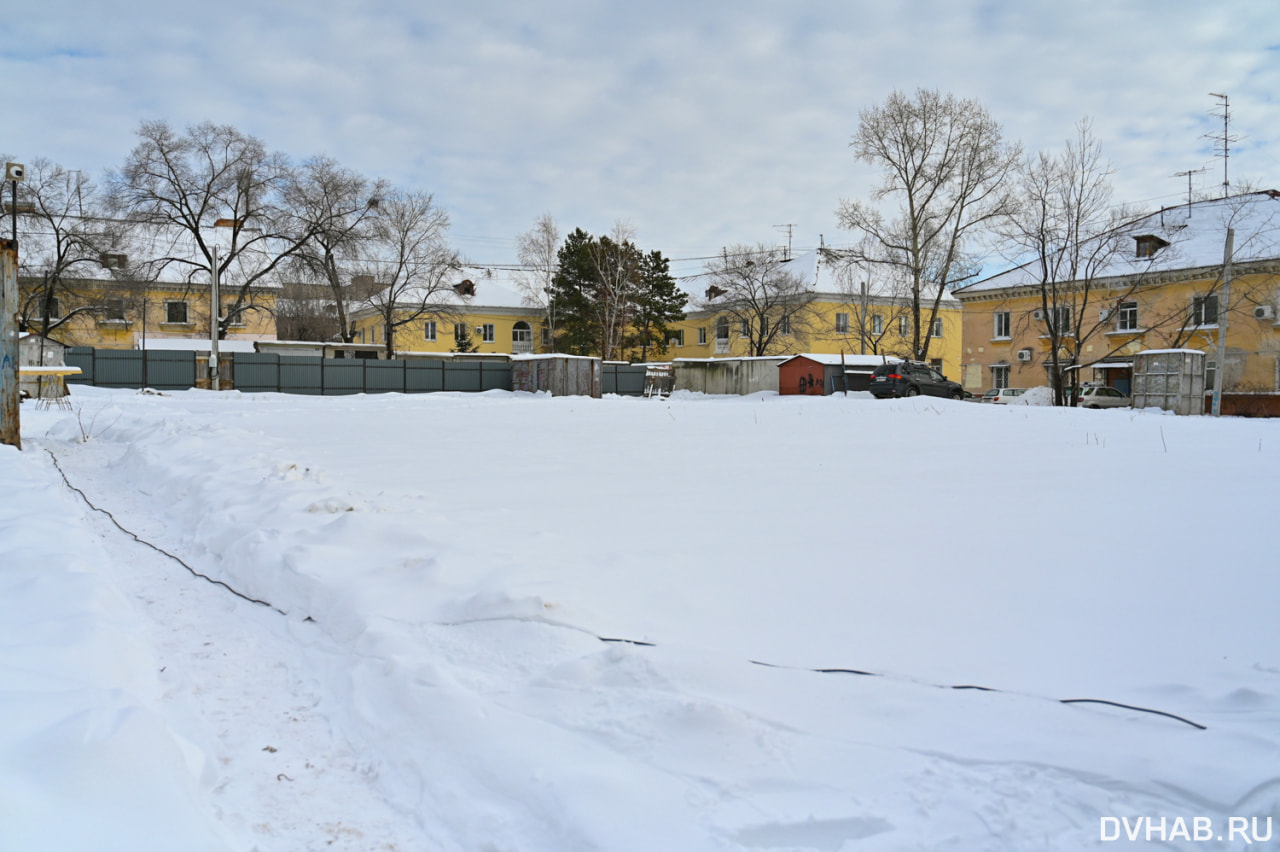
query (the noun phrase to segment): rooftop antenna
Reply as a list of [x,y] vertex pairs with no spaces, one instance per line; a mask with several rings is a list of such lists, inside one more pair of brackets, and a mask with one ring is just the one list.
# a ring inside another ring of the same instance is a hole
[[1223,159],[1224,163],[1223,198],[1228,197],[1230,188],[1228,175],[1229,147],[1231,142],[1238,141],[1238,137],[1231,136],[1229,130],[1230,113],[1229,108],[1229,98],[1227,94],[1209,93],[1211,97],[1217,98],[1221,101],[1218,106],[1221,110],[1221,114],[1223,122],[1223,129],[1221,135],[1215,134],[1206,134],[1205,138],[1213,139],[1217,144],[1215,154]]
[[1207,168],[1203,168],[1196,170],[1192,170],[1175,173],[1174,177],[1187,177],[1187,201],[1188,215],[1190,216],[1192,201],[1192,176],[1206,172]]
[[797,226],[792,223],[774,225],[773,227],[777,229],[786,229],[788,236],[786,259],[789,260],[791,256],[792,238],[793,229]]

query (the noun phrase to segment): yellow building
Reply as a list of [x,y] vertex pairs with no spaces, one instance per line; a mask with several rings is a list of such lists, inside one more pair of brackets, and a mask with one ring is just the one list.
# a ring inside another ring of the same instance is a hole
[[[50,305],[51,338],[70,346],[123,349],[143,348],[144,341],[171,338],[210,339],[210,286],[149,281],[78,278],[61,283]],[[275,340],[274,314],[275,291],[269,288],[252,288],[249,299],[228,326],[226,340]],[[43,281],[37,278],[19,278],[20,297],[26,308],[21,314],[26,330],[39,332],[43,324],[44,304],[40,291]],[[234,306],[235,298],[221,297],[224,317]]]
[[[768,355],[815,354],[863,354],[910,358],[912,354],[911,301],[901,291],[872,284],[865,293],[842,283],[841,277],[819,250],[798,256],[787,263],[811,286],[812,299],[805,308],[788,315],[769,343]],[[710,290],[702,293],[707,309],[689,310],[684,321],[674,324],[668,338],[665,359],[688,358],[741,357],[751,354],[749,347],[753,334],[759,339],[759,333],[740,318],[714,308],[716,295]],[[928,360],[950,378],[956,379],[959,373],[962,323],[960,302],[949,294],[944,294],[930,332]],[[927,305],[922,307],[927,319]]]
[[[447,298],[432,298],[432,310],[395,327],[393,344],[397,355],[420,353],[448,353],[458,348],[459,341],[465,337],[475,352],[493,354],[527,354],[547,350],[548,344],[545,318],[541,308],[526,306],[514,288],[483,278],[480,282],[465,281],[458,284]],[[354,311],[352,320],[356,343],[386,344],[386,319],[379,310],[367,306]],[[397,311],[398,323],[413,312],[410,307]]]
[[[1048,325],[1052,321],[1060,331],[1058,358],[1080,372],[1080,382],[1096,382],[1129,392],[1133,354],[1147,349],[1190,348],[1207,352],[1206,389],[1214,385],[1218,336],[1225,330],[1225,391],[1270,398],[1280,391],[1280,325],[1276,322],[1280,285],[1280,192],[1263,192],[1169,208],[1133,221],[1108,237],[1124,248],[1087,280],[1055,282],[1050,289],[1037,280],[1034,263],[1019,267],[955,291],[964,308],[960,382],[973,393],[995,387],[1031,387],[1049,384],[1051,345]],[[1235,239],[1229,286],[1224,285],[1224,249],[1229,228]]]

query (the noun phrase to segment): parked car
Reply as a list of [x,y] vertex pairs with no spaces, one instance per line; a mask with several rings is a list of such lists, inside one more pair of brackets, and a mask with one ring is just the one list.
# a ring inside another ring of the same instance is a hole
[[1131,403],[1130,398],[1118,389],[1111,387],[1081,387],[1077,399],[1077,406],[1087,408],[1095,409],[1119,407],[1128,407]]
[[1026,392],[1025,388],[994,388],[985,392],[980,401],[984,403],[1003,404],[1009,404],[1012,400]]
[[921,395],[945,397],[960,400],[964,398],[964,391],[958,383],[949,380],[941,373],[927,363],[910,361],[877,366],[871,376],[869,390],[876,398],[901,397],[910,397]]

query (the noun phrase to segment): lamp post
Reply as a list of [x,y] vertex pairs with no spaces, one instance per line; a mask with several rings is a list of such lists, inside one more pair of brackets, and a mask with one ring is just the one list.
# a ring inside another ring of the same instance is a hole
[[0,240],[0,445],[11,445],[21,450],[19,414],[19,394],[17,318],[18,292],[17,183],[25,179],[25,166],[15,163],[7,163],[5,178],[11,182],[13,197],[12,209],[13,241]]

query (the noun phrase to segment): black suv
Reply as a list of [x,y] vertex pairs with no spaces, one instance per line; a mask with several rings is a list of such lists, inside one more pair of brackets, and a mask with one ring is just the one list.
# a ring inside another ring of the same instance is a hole
[[966,395],[958,383],[949,380],[937,370],[925,362],[905,361],[878,366],[872,373],[869,389],[876,398],[899,397],[910,397],[922,395],[945,397],[960,400]]

